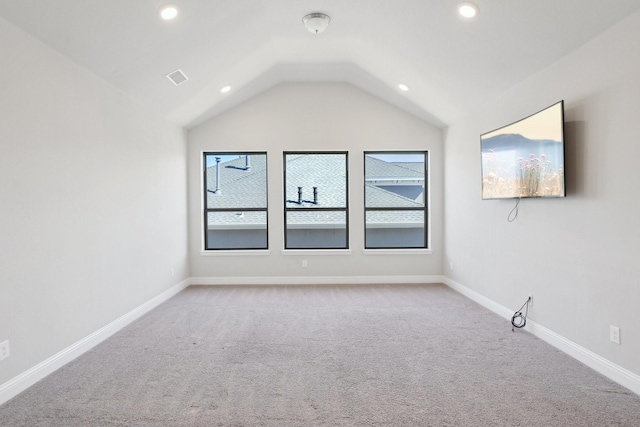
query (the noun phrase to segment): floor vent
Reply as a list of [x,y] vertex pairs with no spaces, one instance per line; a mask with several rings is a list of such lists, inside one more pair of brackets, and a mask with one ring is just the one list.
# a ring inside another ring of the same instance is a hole
[[188,77],[179,69],[167,74],[167,78],[177,86],[187,81]]

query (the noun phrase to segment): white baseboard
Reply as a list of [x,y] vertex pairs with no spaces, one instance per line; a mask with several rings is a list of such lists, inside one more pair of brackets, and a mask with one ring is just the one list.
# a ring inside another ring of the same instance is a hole
[[397,284],[420,283],[443,283],[444,276],[438,275],[412,275],[410,276],[305,276],[283,277],[248,276],[244,277],[193,277],[189,279],[189,285],[323,285],[346,284]]
[[174,286],[122,316],[86,337],[68,347],[0,386],[0,405],[6,402],[39,381],[100,343],[162,303],[189,286],[189,280],[187,279]]
[[[617,383],[640,395],[640,376],[618,365],[575,343],[530,319],[527,319],[525,330],[574,358]],[[491,300],[445,276],[443,276],[442,282],[472,300],[504,318],[511,321],[514,311]]]

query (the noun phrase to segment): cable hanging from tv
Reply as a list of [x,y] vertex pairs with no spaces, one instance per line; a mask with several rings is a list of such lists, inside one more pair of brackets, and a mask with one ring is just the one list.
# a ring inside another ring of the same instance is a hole
[[[531,300],[531,296],[529,296],[525,302],[520,308],[519,310],[515,312],[513,316],[511,321],[512,325],[512,331],[516,330],[513,328],[523,328],[526,324],[526,320],[528,313],[528,307]],[[525,314],[522,314],[522,309],[526,307]]]
[[514,208],[511,210],[508,216],[508,222],[513,222],[517,217],[518,213],[518,209],[521,198],[517,198],[515,204]]

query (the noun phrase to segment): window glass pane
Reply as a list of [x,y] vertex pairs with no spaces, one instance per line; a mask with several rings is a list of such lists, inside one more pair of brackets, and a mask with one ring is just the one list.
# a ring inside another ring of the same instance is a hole
[[205,203],[204,218],[205,250],[216,249],[268,249],[267,214],[267,190],[266,153],[241,152],[231,153],[210,152],[204,154],[204,199]]
[[206,209],[222,209],[267,208],[267,202],[266,154],[235,154],[231,155],[226,153],[207,153],[205,157],[206,203]]
[[345,211],[286,211],[286,249],[333,248],[347,248],[347,215]]
[[347,208],[347,154],[315,153],[313,154],[285,154],[285,208]]
[[427,151],[406,152],[390,152],[365,152],[365,248],[427,248],[427,195],[426,191],[427,187]]
[[424,207],[425,199],[425,160],[426,156],[424,152],[415,152],[411,153],[365,153],[365,207]]
[[382,211],[366,211],[365,247],[370,248],[422,248],[426,247],[425,236],[425,210],[384,210]]
[[239,211],[235,212],[207,212],[207,245],[206,249],[265,249],[268,247],[267,242],[267,215],[266,211]]

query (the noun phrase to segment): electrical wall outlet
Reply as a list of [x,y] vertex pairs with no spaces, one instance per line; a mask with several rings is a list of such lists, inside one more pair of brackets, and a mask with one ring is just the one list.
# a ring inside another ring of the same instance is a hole
[[0,344],[0,360],[6,359],[10,356],[10,352],[9,341],[7,340],[1,343]]
[[610,325],[610,341],[616,343],[616,344],[620,344],[620,328],[613,325]]
[[303,268],[307,268],[308,264],[306,259],[303,259],[302,262],[302,266]]
[[450,261],[449,266],[450,271],[453,271],[454,267],[453,261]]

